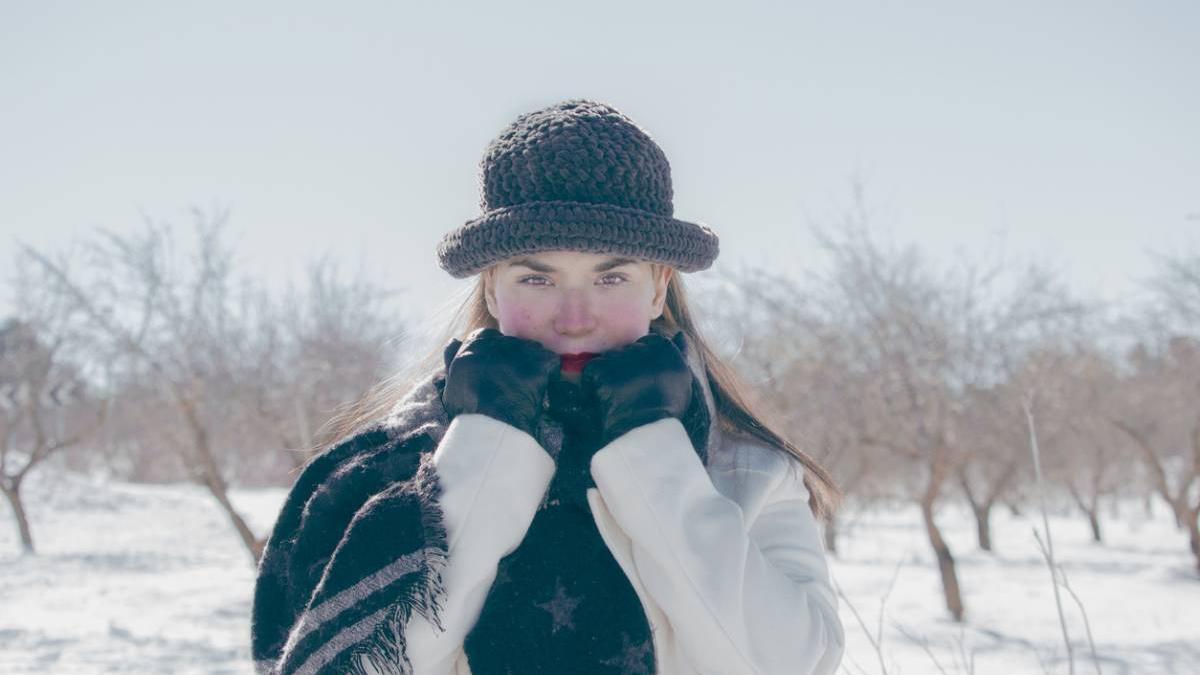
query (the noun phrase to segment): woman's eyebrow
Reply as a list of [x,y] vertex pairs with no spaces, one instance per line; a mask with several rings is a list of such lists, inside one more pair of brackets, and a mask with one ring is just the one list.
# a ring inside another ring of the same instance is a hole
[[[557,271],[557,269],[533,259],[529,258],[520,258],[509,263],[509,267],[524,266],[534,271],[548,273]],[[612,258],[596,265],[593,269],[594,272],[603,272],[620,266],[638,262],[634,259],[630,258]]]
[[524,266],[534,271],[541,272],[552,272],[557,271],[552,266],[546,265],[530,258],[522,258],[512,261],[507,265],[510,267]]
[[636,263],[637,261],[631,258],[612,258],[607,261],[600,263],[593,268],[593,272],[603,272],[623,265]]

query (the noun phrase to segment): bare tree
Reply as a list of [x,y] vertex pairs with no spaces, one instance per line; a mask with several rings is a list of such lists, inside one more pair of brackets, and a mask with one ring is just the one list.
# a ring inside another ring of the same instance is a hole
[[952,340],[944,295],[915,250],[887,250],[873,238],[860,191],[853,211],[835,231],[817,230],[821,246],[833,261],[833,269],[818,291],[826,315],[853,354],[853,367],[866,375],[857,396],[860,407],[858,441],[885,452],[897,489],[919,505],[929,541],[937,560],[947,608],[955,620],[963,619],[964,606],[952,554],[935,520],[935,506],[953,477],[959,460],[954,443],[956,434],[952,385],[950,377]]
[[[147,219],[143,231],[126,236],[104,231],[90,245],[89,275],[79,279],[38,251],[24,247],[53,278],[56,287],[86,319],[100,350],[130,360],[130,371],[142,371],[170,404],[176,420],[166,422],[163,436],[181,438],[173,446],[192,479],[207,488],[229,519],[253,559],[257,560],[264,540],[255,535],[229,499],[229,479],[218,452],[225,416],[230,413],[239,372],[236,351],[247,341],[257,289],[247,280],[238,284],[233,275],[233,256],[221,237],[229,215],[221,211],[211,216],[193,209],[196,240],[190,260],[181,255],[171,227]],[[163,424],[163,420],[144,419],[145,425]]]
[[[1094,537],[1099,541],[1099,499],[1114,492],[1122,452],[1095,430],[1104,423],[1095,415],[1105,374],[1110,372],[1110,363],[1090,343],[1095,333],[1079,322],[1061,336],[1038,335],[1018,351],[1009,346],[1012,359],[1006,359],[1004,378],[990,387],[967,391],[965,420],[972,433],[961,441],[968,453],[959,471],[962,490],[976,517],[980,548],[992,551],[988,515],[993,505],[1001,501],[1013,505],[1025,498],[1020,488],[1030,480],[1024,412],[1020,403],[1031,395],[1037,410],[1044,468],[1070,495],[1089,518]],[[1082,310],[1065,303],[1063,316],[1081,318]],[[1057,319],[1048,317],[1043,324],[1057,323]]]
[[991,515],[993,507],[1009,494],[1014,484],[1023,477],[1028,463],[1019,444],[1022,439],[1012,411],[1014,398],[1010,386],[965,391],[965,404],[962,415],[962,425],[972,431],[960,439],[963,459],[956,468],[957,482],[975,518],[977,543],[980,549],[989,552],[993,551],[991,532]]
[[1119,389],[1118,375],[1111,358],[1094,347],[1083,343],[1071,352],[1042,352],[1031,356],[1024,371],[1022,381],[1036,381],[1037,404],[1041,423],[1046,471],[1066,492],[1086,517],[1094,543],[1102,543],[1103,537],[1100,517],[1101,499],[1114,495],[1132,473],[1131,456],[1112,433],[1102,412],[1111,393]]
[[1120,390],[1107,411],[1108,420],[1131,444],[1148,472],[1155,491],[1171,508],[1178,525],[1188,533],[1190,548],[1200,569],[1200,400],[1200,250],[1158,256],[1158,269],[1147,284],[1151,292],[1150,303],[1139,321],[1140,342],[1128,355],[1129,372],[1122,378]]
[[[1027,356],[1046,349],[1075,342],[1086,330],[1090,308],[1073,298],[1050,269],[1037,265],[1017,265],[999,257],[981,266],[963,260],[959,279],[946,287],[959,311],[952,331],[954,350],[950,376],[959,406],[960,427],[966,432],[958,437],[961,461],[957,471],[959,483],[975,517],[978,543],[983,550],[992,551],[990,516],[994,506],[1010,491],[1027,470],[1026,423],[1020,403],[1030,391],[1041,386],[1037,379],[1022,378],[1021,368],[1029,363]],[[1054,439],[1058,429],[1043,424],[1043,439]]]
[[823,315],[838,330],[839,340],[853,355],[847,362],[864,375],[857,399],[859,441],[887,451],[898,488],[920,508],[929,542],[937,559],[948,610],[957,621],[963,618],[964,610],[954,558],[936,521],[937,504],[954,484],[974,475],[990,475],[992,487],[976,494],[975,512],[986,535],[988,513],[1011,476],[1006,464],[974,471],[970,439],[975,432],[968,410],[968,393],[994,387],[1008,376],[1018,355],[1058,321],[1078,310],[1049,271],[1033,265],[1018,268],[1001,258],[984,266],[964,259],[940,272],[927,263],[916,249],[886,245],[872,229],[860,186],[855,186],[855,205],[836,227],[816,228],[817,239],[832,261],[832,269],[815,292],[824,306]]
[[387,305],[396,294],[372,283],[360,273],[345,279],[335,264],[327,258],[310,263],[303,287],[290,286],[277,312],[260,314],[270,320],[256,330],[258,341],[244,367],[250,375],[242,411],[253,419],[270,445],[288,449],[289,465],[297,468],[318,449],[336,440],[322,435],[323,424],[339,407],[352,403],[395,366],[397,353],[407,335],[403,322]]
[[103,422],[106,410],[104,402],[88,401],[85,376],[75,359],[79,343],[72,310],[42,287],[42,280],[35,277],[23,257],[18,255],[12,268],[11,288],[16,292],[16,316],[0,326],[0,489],[12,510],[24,553],[33,553],[35,549],[32,531],[22,495],[22,485],[32,471],[61,450],[78,445],[93,436]]
[[1200,571],[1200,398],[1200,340],[1188,337],[1173,337],[1159,350],[1140,345],[1130,357],[1132,371],[1122,378],[1120,388],[1110,399],[1106,414],[1111,425],[1127,439],[1149,473],[1154,490],[1171,508],[1178,526],[1188,533],[1190,547]]
[[1161,335],[1200,335],[1200,250],[1155,255],[1158,268],[1147,284],[1153,295],[1152,315],[1156,330]]

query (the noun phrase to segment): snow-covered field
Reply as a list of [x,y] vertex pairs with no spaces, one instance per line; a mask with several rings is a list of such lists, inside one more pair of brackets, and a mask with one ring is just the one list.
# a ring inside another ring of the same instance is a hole
[[[217,506],[202,489],[189,485],[153,486],[102,483],[76,476],[47,478],[34,475],[25,489],[39,555],[22,557],[8,508],[0,505],[0,673],[252,673],[248,652],[248,618],[253,577],[252,563]],[[966,623],[948,621],[936,572],[916,510],[904,506],[852,515],[832,568],[840,586],[872,633],[883,625],[882,661],[888,673],[1068,673],[1068,666],[1048,575],[1031,532],[1035,521],[997,511],[994,521],[995,554],[980,553],[974,545],[974,523],[963,513],[947,508],[939,517],[957,559],[967,607]],[[1186,540],[1161,508],[1150,518],[1140,505],[1131,504],[1105,522],[1107,543],[1091,545],[1084,521],[1077,517],[1051,517],[1056,550],[1090,621],[1103,673],[1200,673],[1200,582],[1186,549]],[[880,673],[881,661],[848,605],[841,606],[849,643],[844,673]],[[283,497],[283,490],[246,491],[234,495],[258,531],[266,531]],[[1064,594],[1078,673],[1095,673],[1081,615],[1070,596]]]

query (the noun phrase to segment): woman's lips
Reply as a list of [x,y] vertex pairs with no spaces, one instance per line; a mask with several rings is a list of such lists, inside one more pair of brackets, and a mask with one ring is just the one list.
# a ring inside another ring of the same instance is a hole
[[561,354],[561,360],[562,364],[561,369],[564,372],[570,372],[577,373],[581,372],[588,361],[598,355],[597,353],[587,352],[570,354]]

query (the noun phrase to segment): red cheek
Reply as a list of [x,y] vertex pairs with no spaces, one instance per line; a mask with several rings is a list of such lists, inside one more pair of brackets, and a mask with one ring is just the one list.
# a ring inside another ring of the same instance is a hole
[[533,313],[528,310],[519,310],[505,313],[505,323],[509,326],[516,332],[522,331],[530,327],[534,321]]

